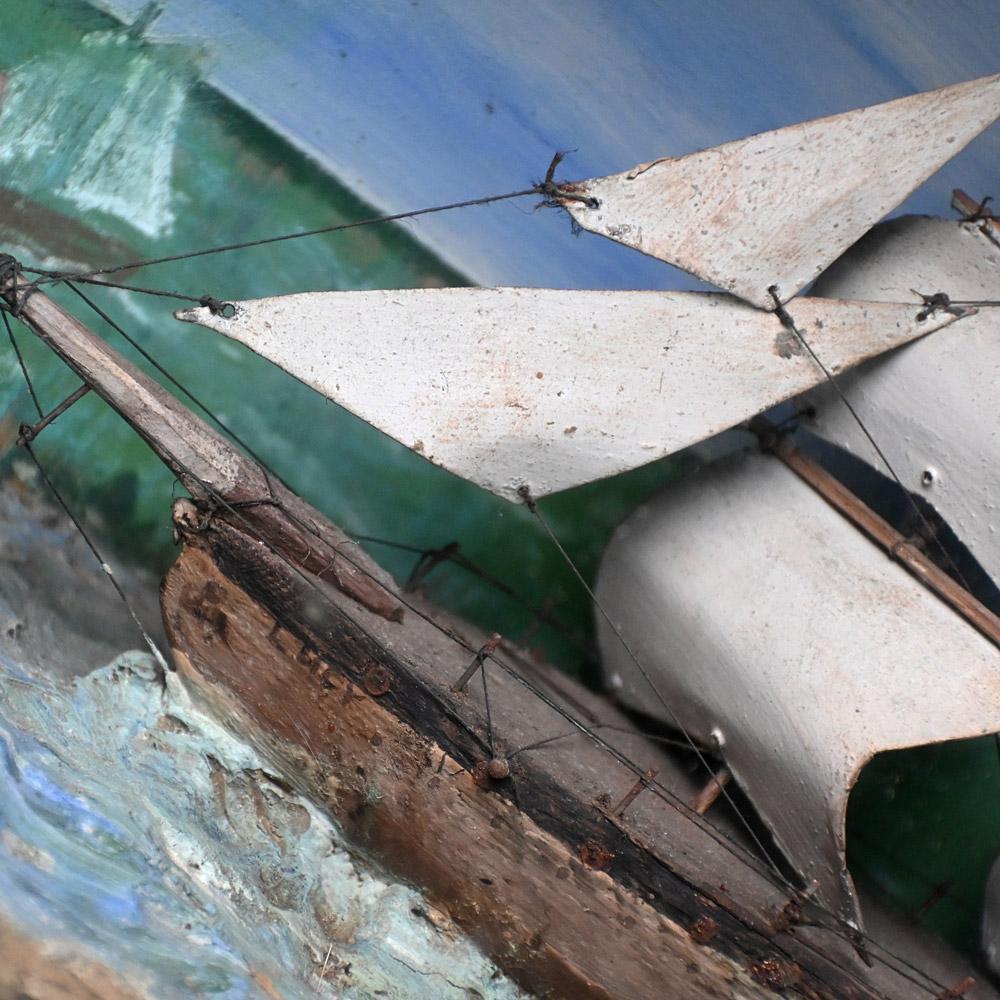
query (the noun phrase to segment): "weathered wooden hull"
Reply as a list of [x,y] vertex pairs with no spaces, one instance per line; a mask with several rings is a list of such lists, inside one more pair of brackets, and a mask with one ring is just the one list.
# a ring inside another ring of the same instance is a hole
[[[273,760],[285,779],[330,810],[346,831],[389,871],[419,886],[520,983],[544,996],[663,997],[770,996],[775,988],[794,987],[807,996],[910,996],[914,984],[879,961],[868,970],[842,932],[789,922],[790,901],[765,872],[689,811],[646,788],[620,816],[611,808],[633,784],[636,775],[583,735],[510,758],[511,778],[493,783],[475,767],[490,755],[479,683],[458,694],[450,688],[468,664],[469,653],[411,610],[402,623],[389,621],[330,588],[324,591],[324,615],[315,615],[315,587],[249,536],[220,519],[186,535],[183,553],[162,584],[163,617],[179,670],[207,701]],[[488,663],[493,730],[497,755],[571,727],[533,693]],[[616,711],[563,677],[555,683],[519,660],[518,671],[587,725],[625,723]],[[661,786],[686,798],[694,789],[672,760],[638,737],[602,730],[620,752],[660,770]],[[414,609],[434,617],[475,648],[482,638],[415,601]],[[933,971],[953,983],[963,977],[962,966],[946,960]]]
[[[223,575],[205,548],[190,546],[169,574],[163,587],[164,615],[178,667],[211,703],[285,765],[282,774],[328,807],[356,843],[362,844],[384,867],[420,886],[526,987],[557,996],[708,997],[726,982],[741,979],[750,996],[766,992],[753,986],[749,970],[693,942],[684,926],[646,898],[637,885],[629,889],[606,872],[589,868],[578,857],[585,839],[600,836],[617,858],[623,835],[587,806],[576,822],[569,820],[562,838],[542,826],[505,796],[482,789],[473,778],[468,749],[440,743],[396,715],[389,694],[374,698],[365,688],[364,658],[345,659],[346,633],[324,644],[323,654],[281,625],[244,590]],[[657,884],[656,861],[646,859],[648,886]]]

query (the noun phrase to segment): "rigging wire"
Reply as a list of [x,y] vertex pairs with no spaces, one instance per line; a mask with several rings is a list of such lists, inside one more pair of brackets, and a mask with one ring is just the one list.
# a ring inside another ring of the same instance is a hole
[[25,361],[15,338],[7,313],[6,309],[0,310],[9,340],[13,349],[29,394],[40,419],[44,417],[44,414],[28,371]]
[[28,272],[41,275],[38,285],[66,280],[82,280],[115,273],[221,253],[251,248],[319,235],[340,232],[371,225],[395,222],[458,209],[491,204],[532,195],[551,195],[544,183],[524,189],[445,204],[306,230],[296,231],[258,239],[222,245],[154,258],[139,260],[110,267],[94,269],[86,271],[47,272],[42,269],[23,267]]
[[22,268],[33,273],[47,273],[54,281],[63,282],[68,284],[72,281],[91,285],[100,286],[152,296],[176,299],[209,306],[210,296],[196,296],[179,292],[108,281],[97,278],[72,276],[59,272],[40,272],[30,268]]
[[839,381],[824,363],[809,343],[780,299],[776,285],[768,289],[775,302],[775,314],[786,328],[795,336],[821,371],[885,467],[923,527],[929,540],[933,540],[940,553],[952,568],[954,578],[971,594],[971,589],[955,560],[914,498],[906,488],[889,459],[842,388]]
[[[115,576],[110,564],[106,561],[82,524],[74,514],[44,468],[31,445],[31,438],[35,435],[25,433],[26,427],[22,427],[18,442],[27,452],[43,481],[63,511],[72,523],[97,561],[100,567],[123,603],[128,613],[161,670],[166,671],[171,669],[162,653],[140,619],[136,610]],[[7,333],[18,360],[23,377],[42,424],[50,422],[72,403],[60,404],[47,419],[41,408],[31,377],[15,339],[7,314],[7,307],[0,310]],[[70,399],[74,401],[84,394],[78,389]],[[85,391],[89,391],[89,386],[81,386]]]
[[[709,776],[713,776],[715,771],[700,748],[685,728],[671,705],[642,663],[624,636],[621,630],[598,599],[583,575],[554,532],[527,488],[523,486],[518,491],[571,571],[611,629],[649,687],[668,714],[675,728],[680,732]],[[733,800],[727,789],[722,787],[722,795],[766,861],[780,874],[781,869],[764,845],[749,821]]]
[[110,565],[103,557],[88,533],[67,504],[61,493],[50,478],[28,441],[22,440],[21,445],[28,454],[45,484],[65,514],[73,524],[87,546],[98,562],[102,571],[109,581],[123,603],[129,615],[141,634],[143,639],[159,668],[165,672],[172,670],[159,648],[141,621],[135,608],[117,579]]
[[[75,286],[74,282],[66,279],[65,284],[69,288],[105,322],[114,330],[157,371],[202,411],[260,466],[262,470],[268,469],[260,456],[233,430],[198,397],[177,379],[133,337],[107,313],[88,296]],[[280,477],[272,473],[273,477],[284,484]],[[105,287],[124,287],[120,286],[105,285]]]
[[442,549],[434,550],[344,529],[355,541],[412,553],[422,558],[432,554],[441,554],[441,559],[470,573],[533,614],[537,622],[547,625],[576,647],[585,656],[594,657],[594,651],[572,628],[544,608],[536,607],[533,603],[504,581],[483,569],[456,548],[452,551],[447,551],[448,545]]

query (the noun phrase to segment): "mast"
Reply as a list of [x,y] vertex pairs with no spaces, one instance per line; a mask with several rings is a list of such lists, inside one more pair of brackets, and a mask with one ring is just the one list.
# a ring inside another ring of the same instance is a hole
[[[0,292],[9,309],[134,429],[176,476],[194,500],[201,517],[220,517],[238,529],[255,535],[301,569],[329,582],[370,610],[397,621],[403,614],[387,576],[342,532],[174,398],[167,391],[40,290],[19,279],[9,268]],[[351,563],[337,549],[352,544]],[[365,571],[352,565],[357,560]]]

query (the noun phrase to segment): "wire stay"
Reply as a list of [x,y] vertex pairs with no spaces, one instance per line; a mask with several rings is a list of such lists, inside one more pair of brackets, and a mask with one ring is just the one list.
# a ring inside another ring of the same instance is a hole
[[72,523],[91,552],[97,560],[102,570],[123,603],[160,669],[166,672],[174,669],[168,662],[141,621],[132,603],[118,581],[110,565],[102,556],[89,534],[67,504],[62,495],[48,475],[29,441],[24,441],[22,446],[31,459],[45,484],[65,514]]
[[[954,559],[913,497],[906,488],[889,459],[844,391],[839,381],[823,362],[807,340],[784,305],[780,301],[776,287],[772,286],[769,290],[775,301],[775,314],[786,328],[794,335],[821,371],[871,446],[875,454],[883,464],[908,504],[919,520],[928,538],[934,541],[940,553],[951,567],[955,577],[968,592],[971,588]],[[933,308],[929,303],[927,309]]]

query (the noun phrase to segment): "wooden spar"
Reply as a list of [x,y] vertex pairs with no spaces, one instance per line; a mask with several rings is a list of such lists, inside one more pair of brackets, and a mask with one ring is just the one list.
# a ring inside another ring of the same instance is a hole
[[351,556],[364,566],[364,573],[343,558],[337,548],[351,543],[349,538],[243,454],[41,291],[36,290],[23,300],[9,281],[2,294],[11,306],[21,305],[18,315],[80,378],[112,406],[141,436],[204,509],[216,516],[251,526],[295,564],[348,593],[365,607],[393,619],[403,614],[388,577],[355,546]]
[[[848,374],[838,379],[856,414],[847,411],[832,386],[821,386],[804,400],[816,412],[808,431],[884,473],[883,457],[875,454],[860,425],[874,429],[884,458],[907,489],[924,498],[950,527],[987,576],[1000,582],[1000,534],[996,529],[996,506],[1000,491],[1000,470],[995,423],[982,417],[996,406],[1000,351],[996,308],[985,308],[959,325],[953,337],[931,337],[880,362]],[[845,254],[820,280],[818,294],[895,301],[912,289],[945,293],[957,303],[1000,301],[1000,247],[975,223],[920,217],[901,217],[884,224]],[[990,585],[969,566],[969,583],[974,587]]]
[[[400,622],[366,609],[343,589],[323,588],[277,547],[298,524],[282,525],[294,498],[268,508],[274,519],[249,518],[255,507],[237,508],[245,519],[218,505],[212,492],[225,489],[229,504],[252,498],[260,471],[83,327],[36,292],[28,323],[145,437],[169,466],[191,480],[194,501],[176,505],[174,522],[185,545],[162,590],[164,620],[179,669],[223,718],[271,755],[285,778],[320,802],[388,869],[414,882],[449,911],[502,966],[527,987],[556,996],[706,998],[734,991],[748,997],[769,996],[780,980],[814,996],[907,997],[912,983],[880,962],[872,971],[859,966],[843,933],[819,927],[775,928],[771,915],[787,905],[787,890],[662,792],[668,786],[684,802],[697,791],[672,759],[637,735],[618,733],[627,720],[565,677],[559,682],[570,694],[548,693],[546,703],[513,675],[489,661],[494,745],[504,753],[571,728],[553,705],[596,725],[616,752],[643,763],[635,770],[582,735],[508,758],[513,778],[480,786],[474,777],[488,747],[478,684],[459,695],[448,688],[485,640],[428,605],[419,610],[467,638],[459,645],[417,613]],[[631,800],[625,817],[592,806],[594,798],[616,801],[648,767],[660,775]],[[928,971],[944,981],[957,981],[968,969],[955,958]],[[313,511],[313,527],[329,543],[338,533]],[[188,469],[199,460],[197,480]]]
[[828,503],[842,514],[858,529],[900,564],[913,576],[1000,649],[1000,619],[934,563],[913,543],[898,532],[814,460],[797,448],[789,436],[779,438],[773,450],[776,455]]
[[[535,498],[638,467],[714,435],[822,382],[825,376],[777,318],[722,294],[452,288],[446,289],[311,293],[237,302],[231,319],[200,307],[177,312],[180,319],[201,324],[242,343],[429,460],[511,501],[525,484]],[[807,298],[796,304],[795,316],[807,339],[833,372],[840,372],[953,322],[958,317],[943,311],[921,319],[921,306]]]
[[768,132],[677,158],[665,157],[618,174],[561,186],[564,198],[555,197],[581,227],[675,265],[763,309],[775,308],[768,288],[777,285],[782,303],[793,297],[869,229],[1000,115],[1000,74]]

